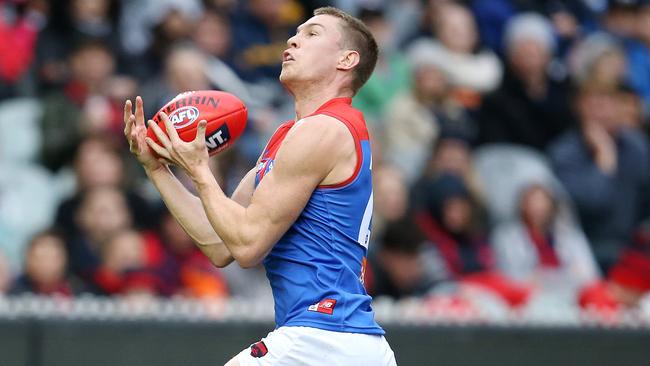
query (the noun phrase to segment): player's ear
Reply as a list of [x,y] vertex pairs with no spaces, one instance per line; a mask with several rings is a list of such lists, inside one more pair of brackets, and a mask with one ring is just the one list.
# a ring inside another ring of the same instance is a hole
[[360,60],[360,56],[358,52],[354,50],[343,50],[338,62],[337,69],[342,70],[349,70],[353,68],[358,64]]

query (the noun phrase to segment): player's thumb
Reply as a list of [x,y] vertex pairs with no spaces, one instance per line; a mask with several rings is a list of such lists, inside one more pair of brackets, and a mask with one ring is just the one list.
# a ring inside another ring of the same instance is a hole
[[195,140],[195,142],[201,145],[205,144],[205,135],[207,126],[207,122],[206,120],[202,120],[198,123],[197,130],[197,134]]

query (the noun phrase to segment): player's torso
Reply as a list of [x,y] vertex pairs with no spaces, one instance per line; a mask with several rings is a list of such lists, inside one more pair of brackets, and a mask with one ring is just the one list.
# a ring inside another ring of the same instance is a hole
[[[350,106],[350,98],[337,98],[326,103],[313,114],[325,114],[337,119],[346,125],[354,138],[357,158],[355,173],[347,180],[337,185],[321,186],[315,189],[300,216],[265,258],[264,263],[274,294],[277,326],[288,325],[301,325],[336,331],[383,334],[383,330],[375,323],[369,297],[364,289],[362,276],[370,233],[372,206],[371,150],[366,127],[361,113]],[[281,126],[270,140],[259,163],[256,178],[257,185],[273,168],[275,155],[294,122],[290,121]]]

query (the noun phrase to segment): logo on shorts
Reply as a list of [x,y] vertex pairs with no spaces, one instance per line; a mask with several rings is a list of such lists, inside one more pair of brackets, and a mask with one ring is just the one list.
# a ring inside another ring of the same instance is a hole
[[337,301],[334,299],[325,299],[315,304],[313,304],[308,307],[308,311],[323,313],[325,314],[332,315]]
[[171,121],[176,129],[180,129],[189,125],[195,121],[199,116],[199,111],[196,107],[190,106],[185,106],[177,109],[172,112],[169,116],[170,121]]
[[255,343],[250,347],[251,349],[250,355],[256,358],[260,358],[264,356],[268,353],[268,349],[263,341],[258,341],[260,342]]

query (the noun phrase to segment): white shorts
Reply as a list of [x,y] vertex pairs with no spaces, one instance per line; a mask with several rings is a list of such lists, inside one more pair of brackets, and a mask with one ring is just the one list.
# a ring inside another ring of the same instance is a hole
[[241,366],[396,366],[394,354],[384,337],[380,335],[336,332],[307,327],[280,327],[238,354],[235,358]]

